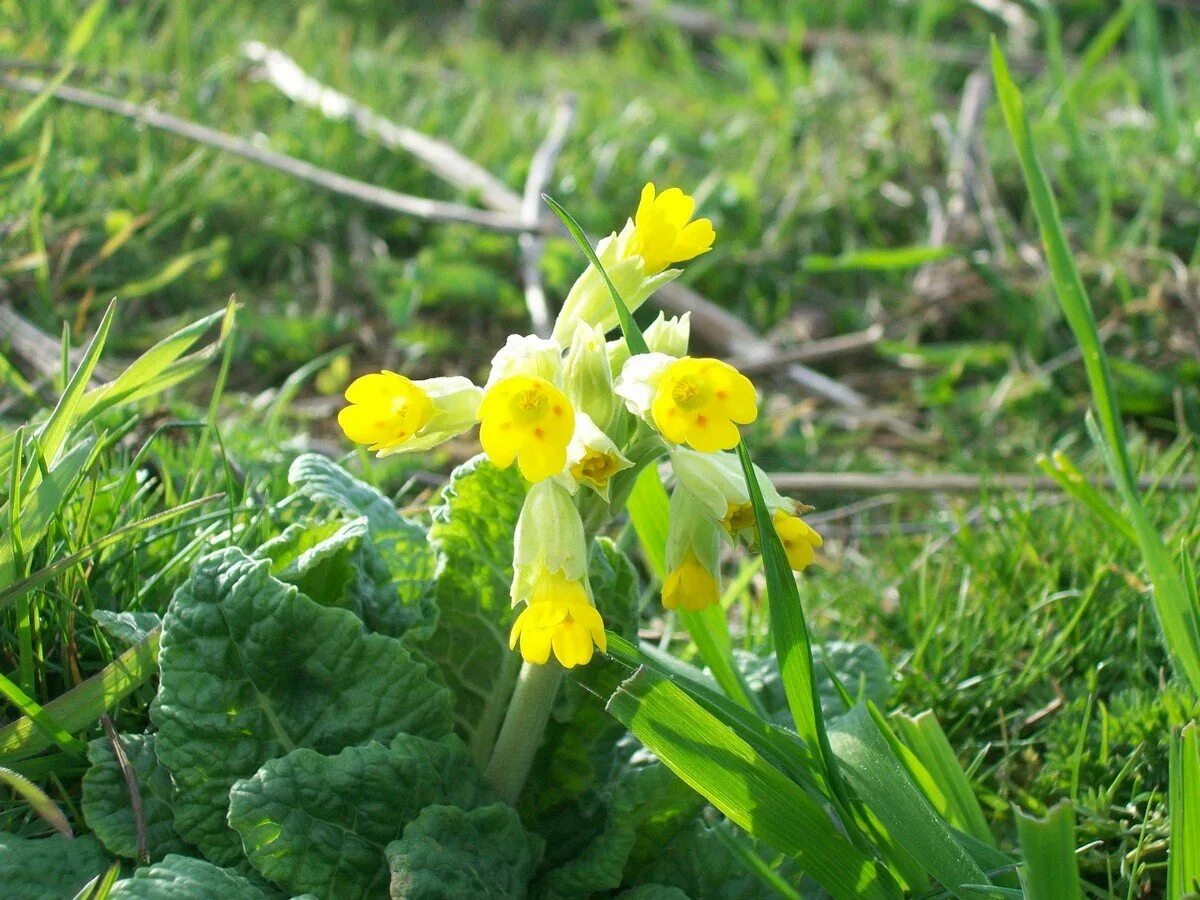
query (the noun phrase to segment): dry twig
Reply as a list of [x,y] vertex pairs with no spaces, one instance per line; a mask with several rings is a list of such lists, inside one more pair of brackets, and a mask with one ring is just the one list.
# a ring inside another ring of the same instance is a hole
[[100,720],[122,773],[129,794],[136,835],[136,850],[139,863],[146,864],[150,863],[144,809],[136,775],[133,771],[117,730],[109,715],[106,713],[101,715]]
[[[844,492],[865,492],[954,493],[974,494],[984,490],[1061,492],[1060,484],[1051,477],[1014,474],[977,475],[954,473],[926,473],[900,472],[880,474],[847,472],[835,473],[770,473],[769,478],[780,491],[797,493],[827,491]],[[1143,490],[1195,491],[1200,483],[1194,475],[1165,478],[1141,476],[1138,486]],[[1114,483],[1109,479],[1097,479],[1096,484],[1107,489],[1114,488]]]

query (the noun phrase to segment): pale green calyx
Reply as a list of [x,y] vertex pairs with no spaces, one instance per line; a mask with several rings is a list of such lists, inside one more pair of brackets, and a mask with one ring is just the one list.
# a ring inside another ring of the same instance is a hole
[[534,335],[509,335],[505,345],[493,357],[491,370],[485,389],[503,379],[515,376],[524,376],[540,378],[558,387],[562,386],[563,363],[561,345],[552,340],[543,339]]
[[648,347],[652,351],[679,358],[687,355],[690,335],[690,311],[681,316],[668,318],[661,311],[654,322],[645,330],[644,337]]
[[[630,219],[620,233],[614,233],[599,242],[596,249],[598,258],[630,312],[638,309],[653,292],[679,275],[682,270],[670,269],[646,276],[644,259],[632,250],[635,227]],[[616,327],[619,321],[609,289],[600,273],[590,264],[572,286],[555,323],[552,338],[561,345],[569,345],[579,324],[598,326],[604,334]]]
[[514,537],[514,578],[511,589],[512,605],[529,601],[539,578],[547,572],[561,574],[566,580],[587,582],[587,548],[583,524],[569,491],[558,479],[550,478],[533,484],[526,496],[517,524]]
[[[679,484],[688,490],[706,510],[711,519],[724,525],[731,535],[735,535],[754,522],[745,478],[738,457],[733,452],[702,453],[678,445],[671,450],[671,466]],[[795,509],[795,504],[781,495],[767,476],[757,465],[753,467],[769,513],[781,510],[791,515]]]
[[599,429],[607,429],[619,407],[619,401],[613,393],[613,382],[608,360],[603,332],[596,326],[581,324],[576,330],[564,364],[563,376],[565,393],[577,412],[585,413]]

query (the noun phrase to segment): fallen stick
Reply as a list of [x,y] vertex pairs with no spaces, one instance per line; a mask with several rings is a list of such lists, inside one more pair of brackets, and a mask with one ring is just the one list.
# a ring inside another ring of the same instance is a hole
[[[768,477],[781,492],[881,492],[976,493],[989,489],[1017,492],[1030,491],[1061,492],[1061,486],[1051,477],[1014,474],[979,475],[952,473],[923,473],[901,472],[877,474],[848,472],[834,473],[770,473]],[[1138,479],[1139,488],[1145,490],[1194,491],[1200,484],[1196,476],[1185,475],[1172,478],[1143,476]],[[1112,488],[1116,485],[1110,479],[1097,479],[1094,483],[1099,487]]]
[[872,347],[883,338],[884,330],[881,325],[874,325],[864,330],[835,336],[830,338],[810,341],[797,347],[784,350],[776,350],[772,356],[755,359],[734,359],[730,362],[746,375],[769,374],[788,364],[795,363],[806,363],[861,351]]
[[[62,349],[60,340],[44,332],[15,311],[7,300],[0,300],[0,347],[7,346],[39,374],[50,379],[58,378],[62,372]],[[98,363],[89,382],[91,386],[95,387],[112,380],[117,374],[108,364]],[[84,350],[77,348],[69,351],[68,359],[73,366],[78,365]]]
[[[499,212],[525,212],[528,193],[522,198],[483,168],[448,144],[387,119],[308,75],[290,56],[259,42],[249,42],[242,47],[243,56],[260,66],[257,74],[295,102],[315,109],[332,118],[350,120],[362,133],[380,138],[387,145],[406,150],[446,182],[462,190],[478,189],[482,202]],[[693,332],[725,355],[761,359],[775,355],[775,348],[736,317],[689,287],[676,281],[661,288],[655,295],[655,303],[673,314],[691,313]],[[787,367],[783,373],[795,383],[836,404],[857,411],[867,409],[867,398],[854,390],[797,362]],[[555,217],[541,215],[539,232],[566,236],[567,232]]]
[[[63,85],[50,90],[53,96],[71,103],[112,113],[243,158],[345,196],[400,214],[431,221],[464,223],[507,233],[519,233],[530,229],[519,216],[474,208],[461,204],[412,196],[354,179],[284,154],[261,147],[247,140],[161,112],[148,105],[132,103],[89,91]],[[49,86],[44,80],[0,75],[0,86],[30,94],[40,94]]]
[[[565,143],[575,112],[574,95],[567,94],[559,101],[549,131],[532,158],[523,193],[521,214],[526,221],[536,223],[541,213],[543,192],[549,185],[557,159]],[[535,331],[540,337],[549,337],[554,326],[541,278],[540,266],[545,247],[545,239],[533,232],[524,232],[519,237],[522,277],[527,308]]]

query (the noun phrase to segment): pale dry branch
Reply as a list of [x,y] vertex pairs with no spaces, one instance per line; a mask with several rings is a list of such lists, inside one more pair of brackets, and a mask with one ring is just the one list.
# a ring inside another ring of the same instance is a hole
[[[974,475],[970,474],[897,472],[880,474],[847,472],[833,473],[770,473],[769,478],[780,491],[797,493],[827,491],[865,493],[877,492],[952,493],[974,494],[985,490],[1057,492],[1062,490],[1057,481],[1049,476],[1032,476],[1016,474]],[[1200,481],[1194,476],[1162,477],[1144,476],[1138,480],[1141,490],[1195,491]],[[1096,479],[1097,486],[1110,489],[1115,485],[1108,479]]]

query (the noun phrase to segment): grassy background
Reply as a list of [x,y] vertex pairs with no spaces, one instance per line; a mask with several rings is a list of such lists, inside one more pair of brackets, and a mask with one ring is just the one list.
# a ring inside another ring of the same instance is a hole
[[[963,86],[995,31],[1018,61],[1039,144],[1100,317],[1145,470],[1165,477],[1198,471],[1192,436],[1200,424],[1200,17],[1183,4],[1070,2],[1046,9],[1009,2],[1015,24],[967,2],[740,3],[717,13],[787,33],[781,41],[692,36],[609,3],[524,4],[242,3],[111,3],[78,53],[81,84],[157,106],[364,180],[424,196],[464,200],[412,161],[294,104],[249,76],[237,48],[251,38],[282,48],[315,76],[400,122],[448,140],[518,190],[561,90],[576,93],[579,113],[550,190],[595,233],[619,226],[646,180],[689,187],[718,228],[718,248],[687,268],[685,281],[782,343],[883,323],[889,339],[874,352],[821,366],[919,428],[921,440],[850,422],[784,385],[774,385],[750,441],[765,468],[1034,472],[1037,454],[1065,448],[1089,475],[1101,472],[1082,431],[1087,392],[1040,260],[1016,161],[993,103],[982,114],[977,165],[993,181],[1000,241],[995,247],[972,209],[948,233],[949,257],[924,273],[894,256],[873,262],[859,252],[929,246],[931,193],[947,203],[951,147]],[[279,385],[323,352],[344,350],[354,372],[386,365],[419,374],[480,373],[505,333],[526,329],[514,237],[400,219],[111,116],[50,102],[30,114],[30,97],[0,89],[0,295],[52,335],[66,320],[77,343],[92,331],[109,296],[121,301],[108,358],[129,358],[173,327],[220,307],[231,293],[242,304],[227,388],[210,420],[211,375],[143,410],[96,477],[95,503],[62,512],[58,549],[207,490],[230,489],[229,508],[203,527],[232,528],[246,541],[286,491],[282,472],[300,447],[332,439],[330,398],[350,373],[330,367],[279,400]],[[804,497],[834,517],[826,563],[806,583],[819,635],[875,640],[896,670],[896,706],[936,710],[1002,833],[1011,838],[1011,803],[1039,812],[1064,796],[1078,801],[1082,865],[1098,891],[1131,897],[1162,880],[1167,726],[1197,711],[1171,689],[1136,553],[1073,504],[1051,494],[882,497],[869,510],[844,510],[857,496]],[[185,569],[194,534],[133,549],[98,585],[74,571],[48,589],[46,665],[35,692],[49,698],[112,651],[93,635],[76,638],[72,608],[161,608]],[[68,0],[0,1],[0,58],[62,60],[83,7]],[[459,444],[432,458],[359,464],[403,503],[419,503],[428,490],[409,476],[472,451]],[[1199,494],[1154,493],[1149,506],[1172,546],[1200,546]],[[174,426],[151,441],[155,485],[131,494],[123,468],[160,424],[208,421],[220,430]],[[542,267],[551,297],[562,297],[580,265],[569,244],[553,241]],[[5,423],[22,421],[56,385],[2,370],[6,401],[32,381],[33,397],[3,406]],[[803,29],[843,29],[869,38],[862,49],[794,52]],[[754,591],[739,606],[746,647],[763,649]],[[937,61],[928,42],[969,57],[965,62]]]

